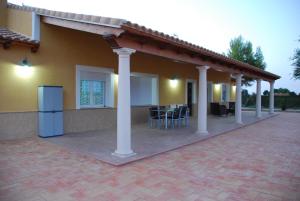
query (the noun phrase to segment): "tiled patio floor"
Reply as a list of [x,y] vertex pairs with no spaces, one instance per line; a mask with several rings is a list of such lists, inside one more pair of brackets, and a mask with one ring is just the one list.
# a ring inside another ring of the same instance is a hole
[[100,160],[113,165],[121,165],[168,151],[212,137],[241,127],[272,116],[265,112],[262,113],[262,119],[257,119],[255,116],[255,112],[250,111],[242,113],[244,125],[236,124],[234,116],[223,117],[213,116],[208,116],[208,127],[209,135],[200,135],[196,133],[196,120],[191,120],[190,127],[188,128],[164,129],[150,129],[147,124],[135,125],[132,130],[132,146],[137,155],[127,158],[120,158],[112,155],[116,148],[116,130],[110,129],[79,133],[69,134],[60,137],[48,138],[46,140],[53,143],[70,149],[79,153],[92,156]]
[[218,200],[237,201],[262,200],[273,201],[300,201],[300,113],[283,113],[277,116],[237,130],[188,146],[123,166],[118,167],[109,165],[93,158],[72,153],[65,149],[53,144],[37,138],[24,140],[0,141],[0,201],[6,201],[122,201],[135,201],[139,200],[148,201],[214,201]]

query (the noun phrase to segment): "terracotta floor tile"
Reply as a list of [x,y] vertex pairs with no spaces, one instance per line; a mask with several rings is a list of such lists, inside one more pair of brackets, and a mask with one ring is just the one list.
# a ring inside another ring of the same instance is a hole
[[218,200],[223,201],[251,201],[259,201],[263,200],[272,201],[300,201],[300,113],[283,113],[278,116],[263,121],[250,126],[239,129],[226,134],[150,158],[123,166],[115,167],[86,156],[80,155],[37,138],[33,138],[21,140],[0,141],[0,200],[47,201],[126,201],[162,201],[214,201]]

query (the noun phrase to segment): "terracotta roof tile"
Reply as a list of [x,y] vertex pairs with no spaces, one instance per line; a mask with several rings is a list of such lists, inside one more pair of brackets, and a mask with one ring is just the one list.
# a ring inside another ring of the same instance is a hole
[[32,40],[32,39],[24,35],[11,31],[6,28],[2,27],[0,27],[0,39],[6,41],[20,42],[30,44],[37,44],[40,42],[38,41]]
[[126,20],[114,18],[105,17],[90,15],[72,13],[56,11],[39,8],[27,6],[20,6],[15,4],[7,3],[8,7],[10,8],[27,11],[34,12],[35,12],[40,15],[45,16],[49,16],[62,19],[71,20],[75,21],[88,23],[95,24],[117,27],[119,27],[123,24],[126,23]]
[[199,46],[161,32],[154,30],[150,29],[132,22],[121,19],[89,15],[70,13],[66,12],[54,11],[38,8],[26,6],[21,6],[13,4],[8,3],[8,7],[11,8],[27,11],[35,12],[40,15],[75,21],[93,24],[115,27],[124,28],[128,27],[147,34],[150,35],[155,36],[164,40],[172,44],[178,45],[183,48],[189,49],[197,53],[217,59],[227,62],[234,65],[240,66],[248,70],[254,71],[259,73],[264,74],[276,79],[281,77],[271,73],[257,68],[248,64],[232,59],[226,56]]
[[208,49],[191,43],[169,35],[162,32],[156,31],[137,24],[135,23],[131,23],[129,20],[122,25],[123,29],[126,26],[151,35],[167,40],[171,43],[186,47],[187,48],[191,49],[196,52],[209,56],[213,58],[217,58],[224,61],[231,63],[235,65],[242,66],[247,69],[262,73],[262,74],[266,74],[277,79],[281,77],[279,76],[274,74],[258,68],[248,64],[228,57],[222,54],[212,51]]

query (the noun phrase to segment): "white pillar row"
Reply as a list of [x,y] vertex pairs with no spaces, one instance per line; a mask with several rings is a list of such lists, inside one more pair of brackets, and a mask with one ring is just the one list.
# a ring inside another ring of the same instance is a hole
[[197,124],[198,128],[197,133],[202,134],[208,134],[207,127],[207,69],[209,69],[209,67],[207,66],[200,66],[196,68],[199,70],[199,74],[198,101],[198,117]]
[[113,51],[118,54],[118,92],[117,115],[117,148],[113,154],[113,155],[124,158],[125,157],[129,157],[135,154],[131,147],[131,114],[130,91],[130,55],[136,51],[128,48],[121,48],[119,49],[114,49]]
[[269,101],[269,113],[272,114],[274,113],[274,82],[276,81],[272,81],[270,82],[270,86]]
[[238,74],[237,76],[236,74],[236,93],[235,110],[235,117],[236,123],[242,124],[242,98],[241,94],[242,90],[241,86],[242,84],[242,74]]
[[256,116],[257,118],[261,118],[261,79],[257,79],[256,82],[257,82],[256,89]]

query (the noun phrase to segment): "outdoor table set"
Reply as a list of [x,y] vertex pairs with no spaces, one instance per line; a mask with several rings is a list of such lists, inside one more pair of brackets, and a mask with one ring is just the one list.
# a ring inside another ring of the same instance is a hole
[[189,111],[187,106],[186,105],[178,106],[176,104],[176,107],[166,106],[154,106],[149,108],[149,119],[148,123],[150,128],[155,128],[153,127],[159,128],[163,128],[168,129],[168,127],[173,128],[177,127],[188,126],[189,124]]

